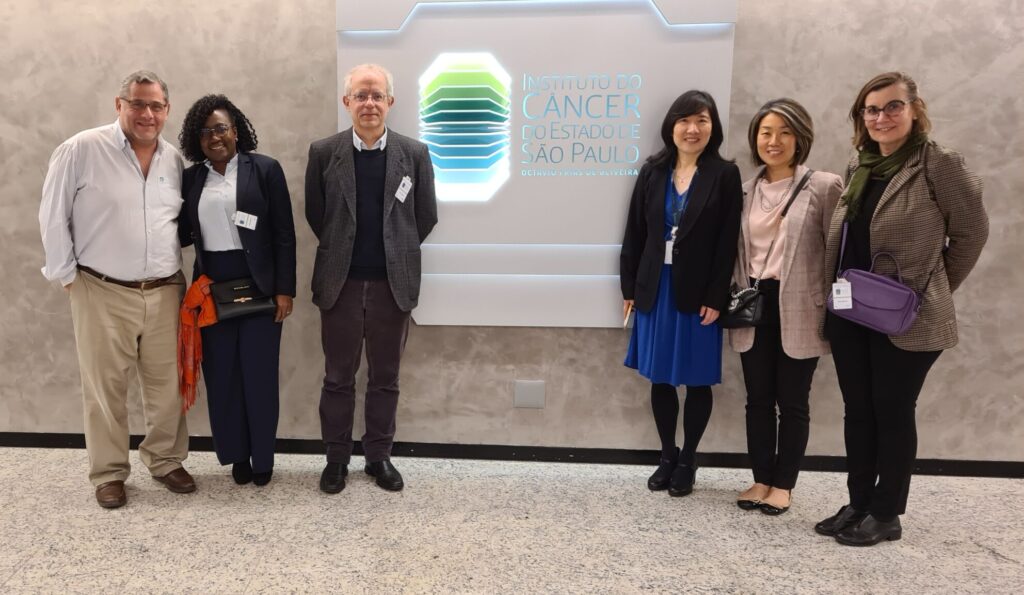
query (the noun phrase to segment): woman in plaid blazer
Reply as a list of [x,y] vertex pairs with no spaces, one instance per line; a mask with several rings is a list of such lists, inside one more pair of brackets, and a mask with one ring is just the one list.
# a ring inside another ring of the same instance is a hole
[[[825,258],[826,284],[832,284],[838,271],[850,268],[870,269],[872,256],[884,251],[894,258],[878,258],[874,271],[896,277],[897,264],[904,283],[921,295],[920,313],[908,332],[900,336],[887,336],[828,313],[824,333],[830,342],[845,406],[845,433],[850,501],[837,514],[815,525],[818,533],[836,538],[841,544],[866,546],[902,537],[899,515],[904,514],[917,445],[915,406],[926,375],[943,350],[957,344],[957,327],[952,295],[976,264],[988,235],[988,221],[982,201],[982,181],[966,167],[962,156],[927,139],[930,123],[915,81],[904,73],[892,72],[875,76],[860,91],[850,112],[858,154],[848,167],[846,188],[830,224]],[[849,223],[843,262],[839,262],[843,223]]]
[[758,510],[767,515],[778,515],[788,511],[809,435],[809,396],[812,378],[820,356],[829,353],[829,346],[819,333],[824,314],[823,260],[826,232],[843,187],[842,178],[832,173],[809,170],[804,166],[814,140],[813,123],[805,108],[793,99],[783,98],[767,102],[753,117],[747,131],[752,160],[761,167],[753,178],[745,182],[741,232],[732,283],[740,287],[752,286],[757,278],[765,302],[760,326],[729,330],[729,340],[733,350],[740,352],[746,393],[746,423],[747,443],[755,484],[739,495],[737,505],[744,510]]

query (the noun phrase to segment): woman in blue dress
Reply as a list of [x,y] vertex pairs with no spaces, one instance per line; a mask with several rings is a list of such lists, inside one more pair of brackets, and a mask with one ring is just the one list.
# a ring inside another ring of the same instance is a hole
[[[692,89],[676,99],[666,115],[660,131],[665,147],[649,158],[640,171],[631,198],[620,258],[620,279],[626,317],[632,309],[637,312],[625,363],[651,381],[651,404],[661,444],[660,465],[647,482],[650,490],[667,490],[671,496],[685,496],[692,491],[696,473],[695,454],[713,409],[711,385],[721,383],[722,330],[715,321],[728,302],[730,279],[736,254],[742,204],[741,178],[737,166],[718,153],[724,136],[716,104],[710,94]],[[687,386],[683,412],[683,449],[675,445],[679,403],[676,386]]]

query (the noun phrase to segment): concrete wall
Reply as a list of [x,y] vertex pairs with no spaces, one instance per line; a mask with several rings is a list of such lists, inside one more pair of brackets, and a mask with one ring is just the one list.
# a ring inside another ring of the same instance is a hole
[[[81,432],[81,405],[76,353],[66,295],[42,279],[37,209],[48,157],[55,146],[78,130],[114,121],[113,99],[121,76],[142,66],[159,72],[170,83],[172,107],[164,138],[174,141],[189,103],[206,92],[226,92],[249,116],[259,132],[260,150],[282,161],[292,193],[299,241],[299,293],[295,315],[285,324],[283,355],[281,437],[318,438],[317,402],[322,371],[318,311],[310,304],[308,287],[315,244],[302,216],[303,174],[308,143],[336,131],[334,0],[253,0],[226,7],[190,0],[161,4],[126,2],[115,4],[63,0],[27,4],[3,0],[0,7],[0,254],[5,281],[0,287],[0,431]],[[939,359],[919,400],[920,457],[1024,461],[1024,326],[1019,315],[1024,276],[1019,270],[1024,246],[1024,210],[1016,202],[1024,193],[1020,75],[1024,70],[1024,3],[993,0],[929,2],[868,0],[854,4],[824,1],[744,0],[740,4],[727,152],[750,174],[744,129],[752,113],[767,99],[787,94],[804,102],[816,120],[818,139],[809,163],[813,168],[840,172],[850,153],[850,127],[844,116],[860,84],[877,72],[900,67],[917,77],[935,127],[933,138],[963,152],[969,165],[984,178],[993,233],[977,269],[956,296],[962,342]],[[647,383],[620,365],[628,338],[622,330],[414,327],[403,366],[398,440],[408,441],[655,449],[657,441],[649,411]],[[737,355],[726,353],[725,383],[715,389],[716,409],[702,451],[744,452],[743,396]],[[813,389],[810,454],[842,455],[842,404],[830,358],[821,361]],[[512,383],[516,378],[547,381],[547,408],[540,410],[512,409]],[[189,416],[191,434],[209,435],[204,401]],[[144,430],[137,398],[133,398],[132,431]]]

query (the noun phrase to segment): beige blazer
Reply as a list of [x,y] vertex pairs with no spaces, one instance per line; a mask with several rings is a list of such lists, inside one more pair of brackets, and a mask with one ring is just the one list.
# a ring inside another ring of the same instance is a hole
[[[829,353],[830,349],[820,332],[824,318],[825,288],[821,281],[825,269],[823,257],[827,230],[843,188],[842,177],[832,173],[816,171],[795,199],[784,221],[785,239],[780,284],[779,300],[782,346],[785,353],[796,360],[820,356]],[[749,212],[754,194],[754,185],[763,173],[763,167],[754,177],[743,184],[744,198],[738,256],[734,269],[733,280],[737,285],[746,286],[760,271],[749,271]],[[742,328],[729,330],[729,343],[736,352],[746,352],[753,346],[756,328]],[[808,169],[803,166],[798,166],[794,175],[796,182],[802,178]]]
[[[905,335],[889,337],[894,345],[907,351],[936,351],[953,347],[958,341],[955,311],[952,295],[974,267],[987,240],[989,224],[982,200],[983,184],[978,176],[966,168],[963,158],[959,153],[929,142],[907,160],[903,167],[890,181],[879,201],[870,224],[870,253],[889,252],[898,261],[904,284],[919,292],[925,290],[917,319]],[[834,281],[839,254],[846,207],[839,204],[832,219],[827,240],[825,267],[828,286]],[[895,277],[896,266],[890,258],[880,258],[874,271]],[[855,156],[848,165],[847,180],[857,167]]]

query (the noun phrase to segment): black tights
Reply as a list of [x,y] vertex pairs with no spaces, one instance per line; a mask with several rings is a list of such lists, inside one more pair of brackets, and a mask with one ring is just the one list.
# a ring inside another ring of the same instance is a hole
[[[711,386],[687,386],[683,415],[684,444],[679,456],[680,463],[693,466],[697,448],[710,419],[713,404]],[[662,446],[662,457],[671,458],[675,457],[676,445],[675,437],[679,408],[679,399],[675,387],[668,384],[651,384],[651,402],[657,429]]]

